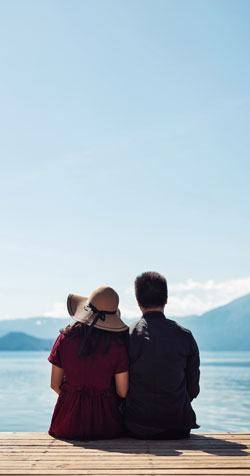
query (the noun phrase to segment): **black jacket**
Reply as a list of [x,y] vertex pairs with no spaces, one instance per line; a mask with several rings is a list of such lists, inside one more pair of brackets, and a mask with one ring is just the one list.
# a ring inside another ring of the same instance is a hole
[[129,339],[130,377],[130,385],[126,401],[125,418],[125,425],[131,432],[143,435],[157,434],[162,431],[190,429],[199,427],[196,423],[196,417],[190,403],[199,393],[199,350],[191,332],[166,317],[160,312],[146,312],[139,321],[130,327]]

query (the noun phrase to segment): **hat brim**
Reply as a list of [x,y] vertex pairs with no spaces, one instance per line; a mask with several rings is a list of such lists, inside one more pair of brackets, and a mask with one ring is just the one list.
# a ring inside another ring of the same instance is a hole
[[[97,313],[94,313],[88,305],[89,302],[87,297],[80,296],[72,294],[69,294],[67,301],[67,305],[68,311],[71,317],[76,321],[84,323],[90,326],[97,315]],[[120,317],[120,312],[119,307],[115,314],[105,314],[105,319],[104,321],[100,319],[95,323],[94,327],[104,330],[114,332],[122,332],[127,330],[128,326],[124,323]]]

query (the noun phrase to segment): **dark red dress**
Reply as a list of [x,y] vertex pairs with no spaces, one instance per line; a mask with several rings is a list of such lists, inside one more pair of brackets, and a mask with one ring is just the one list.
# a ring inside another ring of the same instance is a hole
[[81,336],[67,337],[61,333],[54,344],[48,360],[53,364],[64,369],[64,378],[61,387],[61,391],[56,404],[48,434],[55,437],[82,440],[99,439],[119,437],[123,431],[122,418],[118,408],[119,400],[115,391],[114,380],[114,375],[128,370],[128,357],[126,347],[113,342],[107,354],[102,353],[102,347],[94,356],[78,358],[77,354],[81,341]]

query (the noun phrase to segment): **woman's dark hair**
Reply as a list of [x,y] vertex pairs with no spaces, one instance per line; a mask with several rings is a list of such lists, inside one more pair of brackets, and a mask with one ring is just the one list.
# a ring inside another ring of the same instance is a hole
[[145,272],[136,278],[135,283],[135,293],[137,300],[141,306],[145,308],[158,307],[163,307],[166,303],[168,295],[167,284],[165,277],[156,272]]
[[[127,331],[119,332],[114,332],[103,330],[93,327],[91,334],[83,350],[79,356],[80,357],[94,356],[96,354],[97,350],[101,350],[101,354],[106,354],[109,350],[112,342],[115,342],[119,345],[126,345],[127,339]],[[82,341],[85,337],[85,336],[89,331],[90,327],[84,323],[76,322],[68,325],[66,328],[60,330],[60,332],[68,338],[78,336],[82,337]]]

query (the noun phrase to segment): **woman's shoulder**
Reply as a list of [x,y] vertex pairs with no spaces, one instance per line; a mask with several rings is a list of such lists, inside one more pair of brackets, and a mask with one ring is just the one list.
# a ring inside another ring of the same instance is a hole
[[56,339],[54,343],[54,345],[59,345],[64,341],[66,336],[62,333],[60,332]]
[[52,347],[51,352],[48,359],[51,363],[60,367],[64,367],[65,361],[65,359],[68,360],[79,346],[79,339],[77,342],[77,337],[75,336],[70,337],[61,333],[60,333],[56,339]]
[[54,343],[54,346],[57,347],[62,347],[62,348],[70,346],[76,342],[77,341],[79,341],[79,336],[75,335],[70,336],[68,335],[63,334],[65,333],[60,332]]
[[65,336],[63,334],[59,333],[59,334],[54,342],[52,347],[52,351],[50,352],[55,352],[59,351],[62,347],[64,339]]

